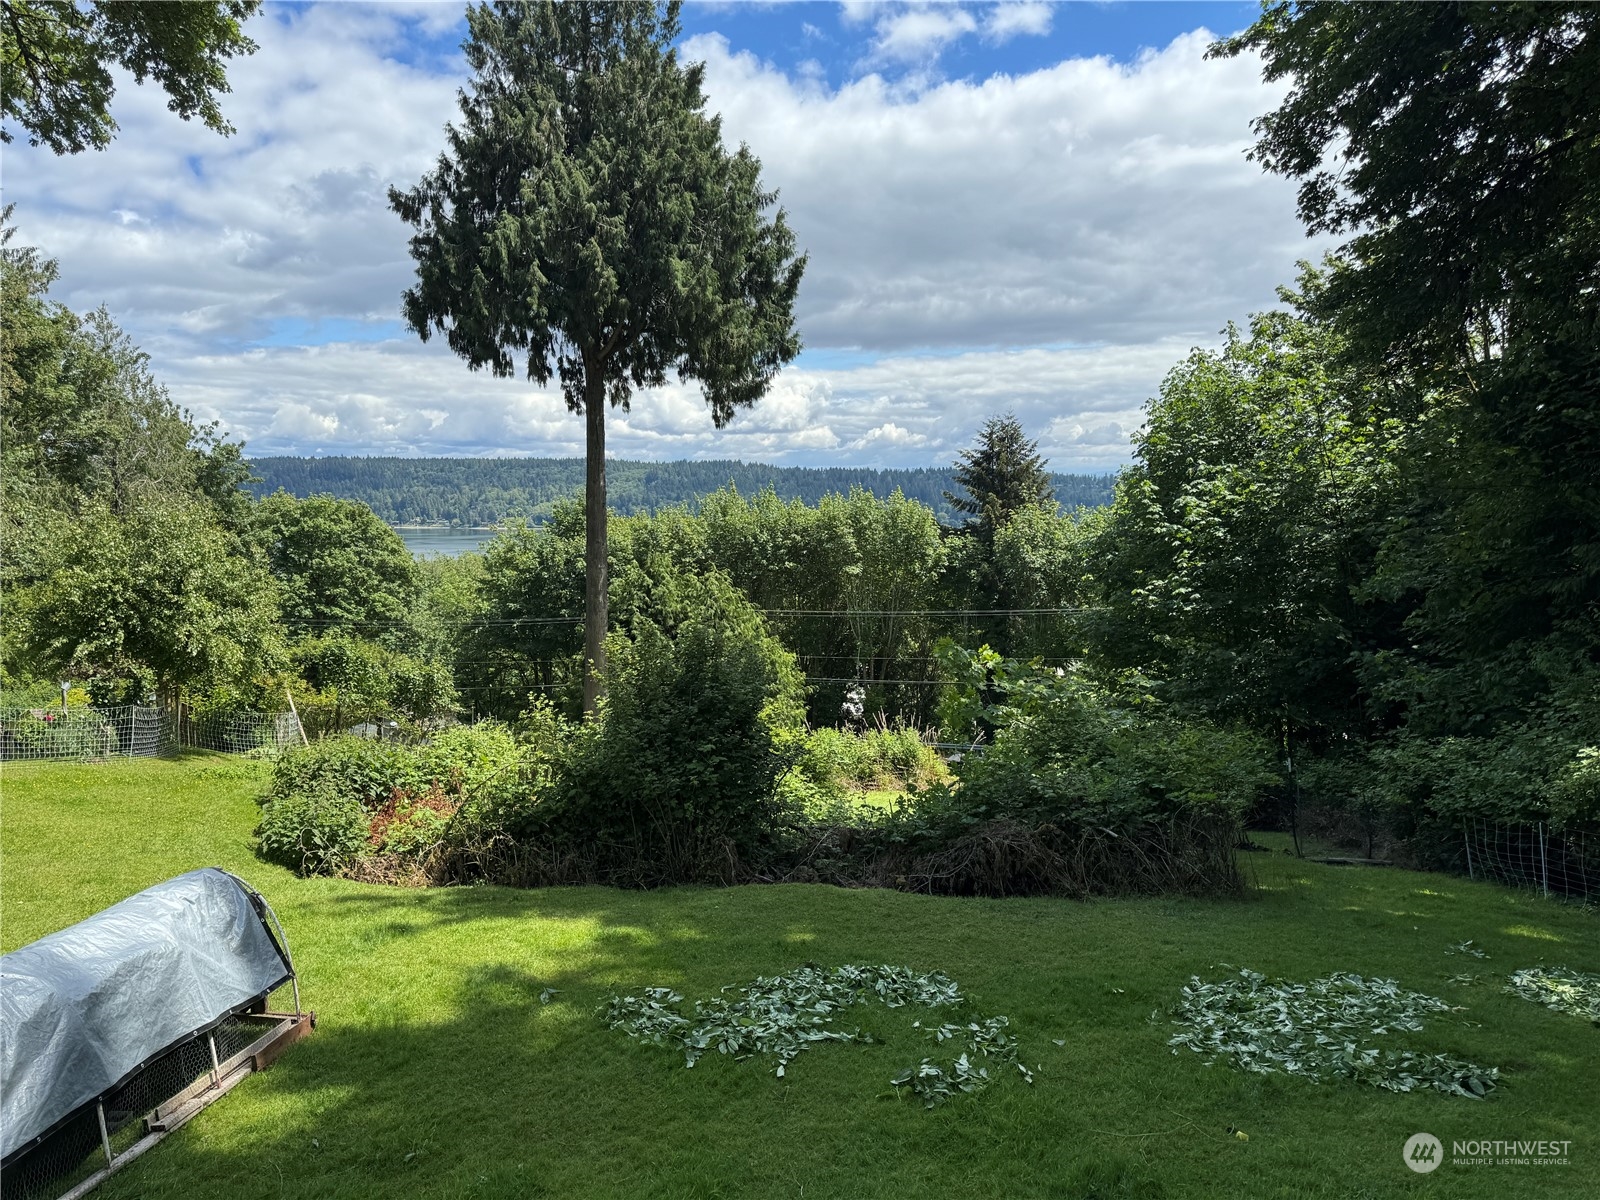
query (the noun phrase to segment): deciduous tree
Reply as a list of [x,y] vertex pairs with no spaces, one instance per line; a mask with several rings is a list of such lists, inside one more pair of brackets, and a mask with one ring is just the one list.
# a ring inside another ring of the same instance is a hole
[[341,632],[367,639],[392,642],[408,632],[422,583],[415,560],[399,535],[359,502],[319,495],[300,500],[281,490],[261,502],[253,518],[251,536],[282,588],[284,624],[291,636],[299,637]]
[[[230,90],[224,69],[227,58],[254,53],[257,44],[243,34],[240,24],[258,9],[261,0],[154,2],[147,0],[0,0],[0,85],[5,119],[18,122],[33,143],[64,154],[108,146],[118,126],[109,109],[115,89],[113,67],[130,72],[139,84],[153,78],[168,95],[170,109],[186,120],[198,116],[206,126],[223,135],[234,131],[223,117],[217,96]],[[12,142],[12,131],[0,128],[0,141]]]

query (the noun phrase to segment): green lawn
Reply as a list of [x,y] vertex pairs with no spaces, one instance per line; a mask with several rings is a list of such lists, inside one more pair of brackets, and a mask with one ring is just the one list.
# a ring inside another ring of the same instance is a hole
[[[0,782],[0,935],[7,950],[80,919],[155,881],[204,864],[234,869],[267,894],[286,926],[319,1031],[106,1185],[110,1197],[677,1196],[1241,1197],[1600,1196],[1600,1029],[1498,992],[1445,982],[1462,971],[1503,974],[1541,961],[1600,971],[1600,927],[1593,913],[1453,877],[1303,864],[1276,852],[1244,856],[1257,888],[1244,900],[978,901],[804,885],[631,893],[592,888],[524,892],[495,888],[407,891],[328,880],[303,880],[254,859],[251,842],[259,768],[216,757],[171,762],[9,766]],[[1006,1014],[1041,1074],[1031,1090],[1015,1077],[931,1112],[893,1095],[888,1077],[930,1051],[894,1013],[858,1010],[887,1046],[824,1046],[801,1056],[781,1081],[760,1063],[712,1058],[685,1072],[679,1056],[607,1032],[593,1014],[614,987],[669,983],[692,998],[806,961],[908,964],[947,972],[971,995],[980,1014]],[[1237,1073],[1167,1049],[1168,1026],[1147,1022],[1192,974],[1220,975],[1228,963],[1304,980],[1333,970],[1385,975],[1466,1006],[1458,1021],[1434,1024],[1408,1043],[1501,1067],[1504,1085],[1486,1102]],[[1401,1163],[1401,1143],[1423,1129],[1444,1140],[1478,1138],[1571,1140],[1568,1167],[1452,1167],[1416,1176]],[[1492,955],[1485,963],[1445,952],[1468,937]]]

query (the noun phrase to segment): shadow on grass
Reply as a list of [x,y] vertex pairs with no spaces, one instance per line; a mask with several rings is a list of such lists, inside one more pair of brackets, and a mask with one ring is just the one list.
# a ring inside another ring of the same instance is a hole
[[[595,1015],[615,986],[671,984],[693,999],[806,960],[817,935],[831,933],[862,894],[796,887],[743,892],[749,903],[722,908],[727,894],[697,888],[637,894],[592,888],[525,892],[477,887],[406,893],[374,889],[300,900],[302,920],[321,907],[330,922],[405,938],[366,981],[407,960],[410,994],[387,1015],[369,1002],[347,1020],[326,1011],[315,1035],[108,1186],[106,1197],[669,1196],[765,1195],[988,1194],[1004,1180],[1006,1196],[1162,1196],[1161,1187],[1121,1158],[1090,1155],[1048,1136],[1035,1095],[1009,1076],[980,1098],[964,1097],[931,1114],[887,1086],[896,1069],[938,1052],[909,1023],[917,1014],[868,1004],[848,1017],[881,1039],[872,1046],[819,1046],[777,1080],[769,1063],[712,1058],[685,1072],[681,1055],[607,1030]],[[882,939],[886,924],[868,913],[845,936]],[[950,1191],[951,1171],[980,1183],[978,1192]],[[546,933],[562,925],[573,932],[570,953]],[[419,991],[433,994],[432,1008],[416,1004]]]

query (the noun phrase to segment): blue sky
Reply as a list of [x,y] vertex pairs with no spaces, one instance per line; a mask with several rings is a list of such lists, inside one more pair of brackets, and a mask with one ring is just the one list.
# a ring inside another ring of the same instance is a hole
[[[1163,47],[1176,36],[1202,26],[1224,34],[1247,26],[1259,12],[1259,5],[1146,0],[1134,3],[1081,3],[1036,6],[1046,16],[1033,18],[1045,31],[1037,33],[1020,30],[1003,37],[983,34],[985,16],[994,6],[941,6],[928,11],[949,21],[956,9],[967,15],[975,27],[973,34],[953,37],[937,60],[940,72],[952,78],[1023,74],[1046,68],[1066,58],[1104,56],[1131,62],[1141,51]],[[773,4],[687,4],[682,19],[685,36],[719,32],[735,47],[748,51],[788,73],[796,73],[819,63],[828,86],[837,87],[867,70],[913,70],[917,64],[873,58],[870,45],[882,6],[853,6],[820,2]]]
[[[1126,461],[1144,402],[1191,347],[1216,344],[1221,326],[1268,305],[1299,259],[1321,254],[1294,221],[1292,188],[1246,161],[1251,121],[1276,100],[1253,61],[1207,62],[1208,42],[1253,20],[1253,4],[989,4],[687,4],[680,51],[706,64],[706,92],[729,140],[751,145],[810,258],[797,318],[806,349],[756,409],[717,432],[695,389],[671,385],[614,416],[609,444],[617,456],[908,466],[949,462],[987,414],[1012,408],[1060,469],[1110,469]],[[438,153],[464,76],[462,5],[268,4],[249,27],[262,49],[233,67],[225,111],[239,131],[228,140],[170,116],[159,93],[124,82],[112,108],[123,128],[111,150],[63,159],[17,143],[5,149],[4,198],[16,201],[21,236],[61,260],[59,298],[79,309],[105,304],[148,352],[175,399],[245,438],[252,453],[578,454],[583,430],[555,395],[524,382],[473,375],[438,342],[423,346],[399,322],[399,296],[412,274],[402,225],[384,203],[388,185],[410,186]]]

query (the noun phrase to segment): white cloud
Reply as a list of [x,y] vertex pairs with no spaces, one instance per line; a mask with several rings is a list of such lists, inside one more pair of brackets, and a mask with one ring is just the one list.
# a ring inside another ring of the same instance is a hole
[[1295,258],[1314,254],[1294,216],[1292,187],[1245,160],[1250,120],[1274,101],[1251,60],[1205,61],[1210,36],[1202,30],[1129,64],[1077,58],[1028,75],[940,83],[908,97],[875,74],[830,91],[796,81],[712,35],[695,39],[686,52],[707,62],[707,90],[730,138],[747,142],[761,158],[811,262],[801,292],[801,327],[808,344],[890,350],[937,346],[1130,343],[1166,336],[1207,337],[1228,317],[1272,301],[1273,286],[1291,276]]
[[1053,18],[1052,6],[1042,0],[1016,0],[996,4],[988,10],[983,23],[983,33],[986,40],[996,43],[1003,43],[1017,36],[1042,36],[1050,31]]
[[[923,84],[871,74],[833,90],[819,72],[786,74],[712,35],[692,40],[686,54],[707,61],[707,90],[730,142],[749,142],[811,258],[799,300],[799,329],[811,353],[784,373],[758,407],[719,433],[692,388],[665,388],[614,418],[610,444],[617,455],[899,464],[948,462],[987,414],[1012,407],[1060,466],[1111,467],[1127,457],[1127,436],[1167,367],[1228,320],[1269,304],[1297,257],[1315,256],[1294,219],[1292,189],[1244,160],[1250,120],[1275,100],[1250,60],[1205,61],[1203,31],[1126,64],[1080,58],[1022,76]],[[521,382],[472,374],[438,342],[423,346],[399,327],[399,294],[413,279],[404,226],[386,207],[386,187],[411,184],[433,164],[463,71],[443,6],[322,5],[304,9],[268,6],[250,27],[262,50],[232,67],[225,111],[241,132],[226,140],[168,113],[159,89],[122,86],[115,107],[123,131],[109,152],[61,158],[17,144],[6,148],[6,200],[17,199],[21,237],[63,261],[56,297],[80,310],[106,303],[146,350],[179,401],[249,438],[251,452],[580,454],[583,428],[557,397]],[[855,36],[924,51],[971,14],[957,8],[868,8]],[[1006,21],[1025,33],[1025,4],[984,10],[986,37]]]
[[977,22],[971,14],[957,4],[920,5],[883,11],[875,23],[875,36],[870,59],[881,62],[910,63],[931,61],[937,58],[946,46],[977,29]]
[[864,23],[870,18],[874,11],[882,7],[881,0],[840,0],[840,20],[847,26],[856,26]]
[[[802,464],[931,465],[950,462],[987,415],[1010,408],[1061,469],[1111,470],[1123,460],[1143,402],[1188,346],[1166,341],[1152,346],[984,351],[938,356],[893,357],[841,368],[795,367],[783,373],[763,400],[718,432],[696,387],[676,383],[635,396],[628,412],[610,410],[607,447],[614,456],[641,458],[742,458]],[[396,341],[268,348],[182,360],[167,376],[175,399],[204,419],[220,417],[258,453],[486,454],[580,455],[584,427],[555,390],[470,371],[442,346]]]

